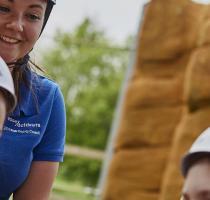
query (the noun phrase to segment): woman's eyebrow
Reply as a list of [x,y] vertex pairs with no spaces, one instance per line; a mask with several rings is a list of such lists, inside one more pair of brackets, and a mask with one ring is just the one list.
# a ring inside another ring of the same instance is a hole
[[38,4],[32,4],[34,5],[30,5],[29,8],[37,8],[44,9],[43,6],[42,6]]
[[[35,7],[43,9],[43,7],[42,6],[38,4],[35,4],[28,7],[33,8],[37,8]],[[15,1],[13,0],[6,0],[12,3]]]

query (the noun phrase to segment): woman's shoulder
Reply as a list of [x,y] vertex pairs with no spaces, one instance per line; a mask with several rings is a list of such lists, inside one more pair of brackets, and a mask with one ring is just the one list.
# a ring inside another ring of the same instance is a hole
[[33,75],[32,82],[35,84],[40,87],[48,87],[52,88],[50,87],[54,88],[59,87],[58,83],[56,81],[45,75],[43,75],[32,72],[32,77]]
[[37,73],[32,73],[32,86],[34,90],[35,90],[39,97],[40,96],[48,96],[62,95],[62,93],[60,87],[58,83],[52,79],[44,75],[36,74]]

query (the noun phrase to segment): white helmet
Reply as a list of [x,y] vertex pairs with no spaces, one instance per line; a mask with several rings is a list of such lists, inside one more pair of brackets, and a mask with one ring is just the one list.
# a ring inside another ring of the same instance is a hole
[[10,113],[15,108],[16,104],[16,99],[14,85],[13,80],[11,74],[7,65],[1,57],[0,58],[0,90],[2,89],[8,93],[8,98],[10,99],[6,99],[7,107],[7,112]]
[[195,162],[203,158],[209,157],[210,159],[210,128],[208,128],[201,133],[201,134],[195,141],[192,145],[190,149],[186,155],[184,157],[181,164],[181,170],[184,177],[186,176],[189,169]]

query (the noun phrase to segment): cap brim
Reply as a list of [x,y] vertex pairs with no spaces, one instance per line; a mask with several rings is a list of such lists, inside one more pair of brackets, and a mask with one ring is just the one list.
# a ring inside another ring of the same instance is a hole
[[188,172],[190,168],[191,167],[200,160],[206,158],[210,158],[210,152],[206,151],[201,151],[199,152],[189,153],[184,156],[181,162],[181,171],[183,176],[186,177]]

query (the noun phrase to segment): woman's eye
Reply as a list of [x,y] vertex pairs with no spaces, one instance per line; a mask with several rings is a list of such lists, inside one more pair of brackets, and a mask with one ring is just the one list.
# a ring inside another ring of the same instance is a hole
[[9,12],[10,10],[8,7],[0,6],[0,12],[5,13]]
[[41,17],[37,15],[33,14],[27,14],[27,17],[32,21],[36,21],[41,19]]

